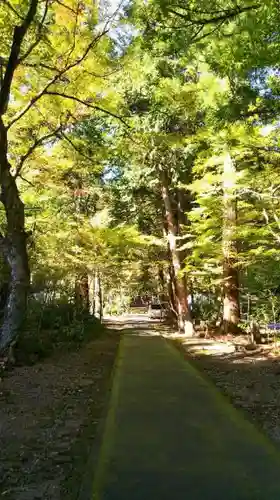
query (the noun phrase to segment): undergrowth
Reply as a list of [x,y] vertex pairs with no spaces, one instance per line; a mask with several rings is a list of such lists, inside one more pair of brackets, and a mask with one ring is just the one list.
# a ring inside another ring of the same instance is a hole
[[34,300],[30,302],[27,315],[20,334],[14,349],[14,354],[16,365],[33,364],[43,359],[48,357],[59,350],[75,349],[88,342],[98,337],[105,332],[105,328],[97,318],[82,310],[77,310],[74,305],[63,302],[59,302],[48,304],[44,304]]

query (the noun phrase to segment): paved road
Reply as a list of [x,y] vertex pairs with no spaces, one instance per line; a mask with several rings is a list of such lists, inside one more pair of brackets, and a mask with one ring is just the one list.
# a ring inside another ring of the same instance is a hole
[[221,396],[218,391],[184,360],[180,353],[165,340],[157,336],[123,335],[116,369],[110,406],[97,467],[88,473],[89,483],[83,490],[82,500],[239,500],[247,499],[280,500],[280,459],[278,453],[266,438]]

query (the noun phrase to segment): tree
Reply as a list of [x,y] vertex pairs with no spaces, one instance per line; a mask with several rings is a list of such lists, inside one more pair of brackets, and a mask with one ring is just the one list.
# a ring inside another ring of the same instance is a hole
[[237,333],[240,320],[239,289],[238,255],[237,240],[237,212],[236,181],[236,172],[233,159],[231,158],[230,154],[227,150],[225,153],[223,175],[223,202],[224,206],[223,229],[223,239],[222,243],[223,251],[223,293],[224,297],[223,316],[223,328],[225,333]]
[[114,115],[114,112],[99,105],[102,100],[106,106],[108,101],[99,96],[100,87],[93,78],[101,80],[108,68],[108,60],[107,53],[111,43],[106,39],[111,19],[104,23],[101,29],[98,25],[98,12],[91,2],[78,3],[72,0],[64,3],[48,0],[42,2],[31,0],[18,6],[18,2],[2,2],[0,16],[3,35],[1,45],[1,67],[2,77],[0,96],[0,171],[1,198],[6,216],[6,228],[1,237],[1,248],[11,271],[10,291],[1,332],[0,349],[5,349],[17,335],[25,313],[30,277],[27,249],[28,234],[25,229],[25,214],[17,183],[30,157],[36,153],[46,144],[68,132],[76,121],[85,116],[89,109]]
[[[192,331],[188,297],[195,284],[198,292],[215,295],[217,304],[224,290],[224,329],[235,331],[239,320],[239,301],[250,288],[256,289],[251,270],[260,268],[260,248],[271,277],[279,242],[278,175],[273,170],[278,161],[279,79],[277,71],[279,39],[274,27],[280,19],[273,0],[237,2],[230,0],[180,2],[168,0],[133,1],[125,6],[122,12],[108,13],[87,2],[47,0],[43,1],[2,1],[0,13],[1,37],[0,146],[0,180],[5,218],[0,217],[2,230],[1,247],[11,273],[10,295],[7,305],[0,345],[3,349],[16,337],[24,313],[32,266],[32,280],[47,271],[55,282],[65,282],[71,298],[76,289],[76,299],[88,307],[92,275],[101,276],[103,295],[113,297],[123,277],[129,277],[128,295],[145,287],[163,295],[168,294],[181,330]],[[126,26],[112,32],[111,26],[120,21],[121,15]],[[37,223],[30,214],[40,199],[43,206],[36,211]],[[263,125],[269,125],[271,134],[262,135]],[[273,180],[272,185],[263,177],[269,172]],[[262,278],[266,289],[273,280]],[[51,224],[57,229],[57,234],[51,235]],[[115,292],[108,294],[111,285]]]

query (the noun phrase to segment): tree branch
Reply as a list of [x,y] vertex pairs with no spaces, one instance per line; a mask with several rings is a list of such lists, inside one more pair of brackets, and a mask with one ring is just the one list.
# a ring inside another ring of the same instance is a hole
[[17,166],[16,167],[16,172],[14,176],[15,178],[19,176],[24,164],[24,163],[30,156],[38,147],[43,145],[44,143],[45,142],[53,137],[57,136],[61,130],[62,130],[64,125],[60,124],[56,129],[49,133],[36,139],[33,144],[32,144],[24,155],[22,155]]
[[3,1],[14,14],[22,21],[24,21],[24,19],[16,10],[10,3],[8,0],[3,0]]
[[217,31],[219,30],[223,23],[223,22],[224,21],[220,22],[210,31],[208,31],[200,36],[198,36],[200,32],[204,29],[204,26],[201,26],[197,33],[193,34],[195,35],[191,37],[191,41],[192,43],[196,43],[211,35]]
[[[168,7],[168,12],[184,20],[196,25],[202,25],[213,24],[226,21],[231,19],[243,13],[248,11],[255,10],[261,7],[259,3],[254,5],[245,7],[238,7],[232,10],[228,10],[223,13],[213,17],[197,19],[192,18],[190,12],[186,14]],[[188,10],[183,7],[180,8],[183,10]]]
[[77,10],[75,14],[75,23],[73,33],[73,40],[72,47],[71,47],[67,56],[67,63],[68,63],[71,57],[71,56],[75,49],[76,43],[77,26],[78,24],[78,14],[79,12],[77,7]]
[[58,73],[59,71],[59,69],[57,67],[48,65],[49,64],[40,63],[42,62],[35,64],[37,63],[29,63],[25,62],[24,65],[25,67],[36,68],[40,67],[41,68],[54,72]]
[[280,231],[280,220],[276,213],[274,211],[273,215],[275,222],[276,222],[279,229]]
[[[212,8],[210,7],[211,10],[203,10],[200,8],[196,9],[198,8],[187,7],[186,4],[185,0],[183,0],[183,2],[177,4],[173,4],[173,8],[179,8],[189,12],[201,15],[202,14],[207,15],[212,14],[210,15],[216,14],[225,13],[229,11],[229,9],[225,8],[220,9],[212,10]],[[238,8],[238,6],[235,7]]]
[[9,57],[0,93],[0,115],[2,115],[6,112],[9,100],[10,95],[10,91],[14,73],[19,63],[19,56],[23,40],[30,26],[33,21],[36,14],[39,0],[30,0],[30,5],[26,17],[20,26],[17,26],[14,28],[13,39]]
[[279,235],[274,231],[273,230],[269,224],[269,218],[267,212],[265,208],[263,208],[263,216],[266,222],[268,228],[270,232],[274,237],[279,244],[280,242],[280,235]]
[[77,102],[91,109],[97,110],[102,112],[103,113],[115,118],[122,122],[126,127],[130,128],[129,124],[126,122],[124,118],[110,111],[100,107],[92,104],[88,101],[80,99],[74,96],[72,96],[67,94],[54,91],[48,91],[47,90],[46,95],[52,95]]
[[19,62],[20,63],[27,58],[34,49],[40,42],[42,38],[43,30],[44,25],[48,11],[49,3],[50,0],[46,0],[44,12],[41,20],[39,24],[36,40],[31,44],[24,55],[20,57]]
[[95,73],[92,71],[85,70],[85,73],[95,78],[99,78],[104,79],[108,78],[114,74],[115,74],[123,69],[123,67],[119,67],[115,69],[106,73],[102,74]]
[[15,116],[10,122],[7,126],[7,130],[9,129],[26,114],[41,97],[46,94],[49,88],[60,80],[62,76],[66,74],[70,70],[82,63],[86,58],[91,50],[108,31],[108,30],[103,31],[98,35],[89,43],[84,52],[80,57],[73,62],[68,64],[55,75],[45,86],[39,93],[30,100],[26,107]]
[[93,161],[91,157],[82,152],[80,148],[77,147],[74,143],[64,132],[60,132],[59,136],[63,139],[67,141],[76,152],[86,159],[92,163],[93,163]]
[[[196,40],[198,36],[204,28],[204,26],[199,26],[198,30],[192,35],[190,40],[191,42],[196,41]],[[182,30],[182,27],[181,28]]]
[[65,4],[61,1],[59,0],[55,0],[55,4],[56,3],[60,5],[71,12],[75,14],[77,13],[69,6]]
[[35,187],[35,184],[30,181],[24,177],[23,177],[19,172],[18,177],[28,184],[33,187]]

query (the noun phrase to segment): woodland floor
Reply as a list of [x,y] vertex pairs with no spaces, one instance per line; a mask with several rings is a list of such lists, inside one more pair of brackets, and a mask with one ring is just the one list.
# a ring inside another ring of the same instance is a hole
[[112,332],[83,347],[77,352],[65,353],[33,366],[15,368],[6,374],[0,384],[0,436],[1,448],[0,471],[0,498],[4,500],[58,500],[64,498],[70,500],[76,498],[97,427],[103,415],[111,382],[111,376],[119,341],[119,334]]
[[[111,376],[119,341],[119,334],[114,330],[109,334],[85,346],[77,352],[66,353],[29,367],[18,367],[7,373],[0,383],[0,429],[1,455],[0,462],[0,500],[33,500],[37,499],[54,500],[74,500],[77,496],[87,460],[99,424],[102,420],[108,399],[108,390],[111,386]],[[187,357],[202,371],[211,378],[217,387],[228,396],[235,406],[242,409],[250,419],[270,437],[280,449],[280,349],[279,345],[263,347],[254,352],[247,352],[244,347],[247,339],[231,339],[215,338],[215,342],[237,344],[237,349],[234,353],[215,355],[202,353],[200,341],[193,340],[192,345],[197,343],[194,350],[187,344],[183,346]],[[152,328],[172,339],[172,330],[157,322]],[[130,324],[131,329],[137,325]],[[180,339],[180,350],[183,345]]]
[[267,435],[268,435],[280,450],[280,347],[279,342],[274,344],[257,348],[255,352],[247,351],[244,346],[249,341],[245,338],[216,338],[212,341],[236,345],[236,352],[216,355],[207,353],[207,345],[205,352],[202,351],[200,341],[195,347],[187,344],[183,346],[187,354],[187,358],[192,360],[195,366],[212,380],[215,384],[231,401],[234,406],[243,410],[247,416],[252,421]]

